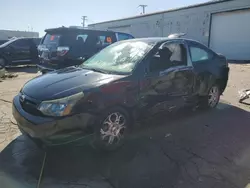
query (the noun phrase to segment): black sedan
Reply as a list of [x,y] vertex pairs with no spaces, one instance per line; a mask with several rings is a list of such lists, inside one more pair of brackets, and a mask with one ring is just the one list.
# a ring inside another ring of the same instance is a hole
[[94,145],[106,150],[115,149],[121,145],[134,121],[149,115],[185,106],[195,106],[199,105],[206,108],[215,108],[227,84],[229,68],[225,57],[214,52],[198,42],[192,40],[177,38],[147,38],[143,39],[134,39],[117,42],[105,48],[79,66],[62,69],[34,78],[25,84],[18,95],[13,98],[13,114],[21,131],[33,140],[41,142],[46,145],[61,144],[73,141],[73,135],[83,137],[91,133]]

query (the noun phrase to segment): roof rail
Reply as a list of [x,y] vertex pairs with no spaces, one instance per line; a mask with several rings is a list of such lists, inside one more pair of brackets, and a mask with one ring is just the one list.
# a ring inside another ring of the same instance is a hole
[[186,33],[174,33],[172,34],[171,34],[167,37],[170,38],[180,38],[186,35]]

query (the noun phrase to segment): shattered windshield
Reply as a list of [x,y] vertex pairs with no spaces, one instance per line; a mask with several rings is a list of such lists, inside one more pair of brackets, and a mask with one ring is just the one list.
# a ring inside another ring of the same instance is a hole
[[144,58],[147,53],[152,47],[153,45],[145,42],[139,41],[121,41],[123,42],[118,42],[111,45],[107,47],[89,59],[84,62],[81,66],[82,68],[91,69],[96,69],[104,71],[109,72],[123,73],[128,74],[132,72],[136,64]]

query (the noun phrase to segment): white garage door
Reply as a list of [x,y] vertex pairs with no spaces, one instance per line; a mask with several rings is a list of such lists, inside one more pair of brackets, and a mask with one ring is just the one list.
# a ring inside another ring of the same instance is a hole
[[225,55],[228,59],[233,60],[250,60],[250,9],[246,10],[229,12],[214,14],[212,17],[211,31],[210,38],[210,48],[216,52]]

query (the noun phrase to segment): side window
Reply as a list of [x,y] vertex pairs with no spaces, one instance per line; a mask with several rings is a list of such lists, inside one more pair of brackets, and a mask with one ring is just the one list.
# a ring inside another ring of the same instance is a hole
[[183,65],[187,65],[186,50],[185,46],[183,44],[175,43],[167,43],[160,49],[157,52],[153,57],[152,61],[150,63],[150,72],[159,71],[165,70],[171,67],[179,66]]
[[132,36],[132,35],[124,33],[117,33],[118,39],[118,41],[130,39],[135,38],[133,37]]
[[104,45],[105,46],[111,44],[113,41],[111,36],[102,35],[104,36],[99,36],[99,40],[97,44],[100,45]]
[[20,48],[24,49],[25,47],[25,49],[28,48],[29,48],[29,44],[27,40],[17,40],[12,43],[11,44],[12,47],[16,48]]
[[80,34],[76,36],[75,48],[76,47],[81,49],[82,47],[83,49],[84,44],[86,41],[88,37],[88,35],[86,34]]
[[211,59],[213,55],[208,51],[207,51],[204,49],[194,46],[190,46],[190,50],[191,58],[192,62],[198,62],[205,61]]
[[87,34],[80,34],[82,35],[77,35],[76,40],[82,40],[80,41],[85,42],[88,36]]
[[102,48],[107,46],[117,41],[114,38],[115,35],[113,34],[111,34],[107,32],[91,32],[93,33],[89,33],[88,37],[86,38],[85,43],[86,45],[100,49],[102,49]]
[[183,54],[185,51],[184,52],[185,48],[182,44],[177,44],[174,43],[166,45],[172,53],[171,58],[170,56],[170,61],[175,62],[182,65],[186,65],[186,62],[184,60],[184,54]]

